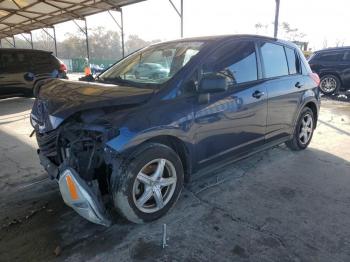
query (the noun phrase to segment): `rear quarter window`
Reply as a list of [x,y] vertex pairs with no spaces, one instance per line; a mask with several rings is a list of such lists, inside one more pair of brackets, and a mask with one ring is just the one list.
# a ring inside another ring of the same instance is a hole
[[59,61],[52,55],[49,53],[35,53],[35,52],[30,54],[31,59],[31,63],[34,70],[40,73],[49,72],[50,72],[55,69],[58,69],[59,65]]
[[300,62],[299,58],[294,49],[287,47],[285,47],[285,49],[288,65],[289,70],[289,74],[299,74],[301,73]]
[[284,52],[284,47],[280,45],[269,43],[263,43],[260,48],[261,48],[261,53],[264,67],[265,71],[265,77],[268,78],[288,75],[289,74],[285,51]]

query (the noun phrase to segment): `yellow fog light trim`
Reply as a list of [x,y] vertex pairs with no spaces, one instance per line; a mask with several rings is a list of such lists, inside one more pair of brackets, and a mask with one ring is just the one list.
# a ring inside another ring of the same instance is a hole
[[71,176],[69,175],[66,176],[66,181],[68,189],[70,193],[70,195],[73,201],[74,200],[78,200],[79,198],[77,190],[74,182]]

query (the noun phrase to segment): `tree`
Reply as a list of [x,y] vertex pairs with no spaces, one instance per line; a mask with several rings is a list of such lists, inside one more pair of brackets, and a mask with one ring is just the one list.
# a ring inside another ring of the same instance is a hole
[[126,50],[126,54],[129,54],[139,49],[155,43],[161,42],[161,40],[160,39],[156,39],[151,41],[146,41],[140,38],[139,36],[135,35],[130,35],[128,38],[128,39],[125,44]]
[[336,47],[339,47],[344,46],[344,42],[345,42],[343,38],[342,40],[338,38],[337,38],[335,42]]
[[39,34],[37,36],[34,45],[35,49],[37,49],[49,51],[53,51],[54,49],[54,40],[45,32],[41,30]]
[[323,49],[326,49],[328,46],[328,42],[327,38],[324,38],[323,43]]
[[281,25],[282,28],[284,32],[285,36],[286,39],[292,41],[300,40],[306,36],[307,35],[301,32],[300,32],[298,28],[292,28],[289,23],[285,22],[284,21]]

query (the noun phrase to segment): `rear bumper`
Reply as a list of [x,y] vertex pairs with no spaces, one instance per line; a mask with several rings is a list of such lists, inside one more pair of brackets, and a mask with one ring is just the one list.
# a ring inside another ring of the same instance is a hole
[[100,193],[98,187],[90,186],[85,182],[73,168],[69,167],[64,168],[61,170],[53,163],[39,151],[38,153],[39,155],[40,161],[43,166],[48,173],[51,179],[56,179],[58,182],[60,191],[63,199],[65,203],[76,211],[80,215],[91,222],[102,225],[107,226],[111,226],[111,221],[109,216],[101,199]]

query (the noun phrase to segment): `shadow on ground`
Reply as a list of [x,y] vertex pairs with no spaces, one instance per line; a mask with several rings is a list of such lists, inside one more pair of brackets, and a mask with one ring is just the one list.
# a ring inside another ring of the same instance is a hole
[[[224,168],[206,176],[197,175],[186,187],[175,209],[165,217],[153,223],[144,225],[132,225],[119,218],[113,226],[106,228],[92,224],[81,218],[63,204],[60,195],[49,182],[31,187],[18,193],[21,197],[8,201],[3,210],[9,214],[2,222],[0,246],[3,261],[12,261],[24,259],[28,261],[45,261],[53,259],[67,259],[71,261],[89,260],[118,261],[216,261],[244,261],[248,259],[254,261],[345,261],[350,251],[349,243],[350,227],[349,215],[350,195],[347,186],[350,182],[350,176],[347,171],[350,167],[348,161],[322,151],[311,149],[297,153],[291,152],[282,145]],[[162,231],[162,223],[167,223],[169,240],[166,249],[161,249]],[[17,201],[21,202],[19,208],[24,212],[17,212],[14,218],[11,212]],[[61,251],[59,257],[55,257],[53,251],[59,246]],[[44,186],[48,192],[43,191]]]
[[[34,101],[34,99],[22,97],[13,97],[11,98],[6,98],[8,99],[3,98],[1,99],[0,97],[0,108],[1,108],[0,112],[0,116],[5,116],[10,114],[10,117],[13,115],[20,113],[26,112],[27,110],[31,110],[32,105],[32,101]],[[5,118],[0,118],[3,119],[7,119]],[[7,118],[10,119],[12,119],[11,118]]]

